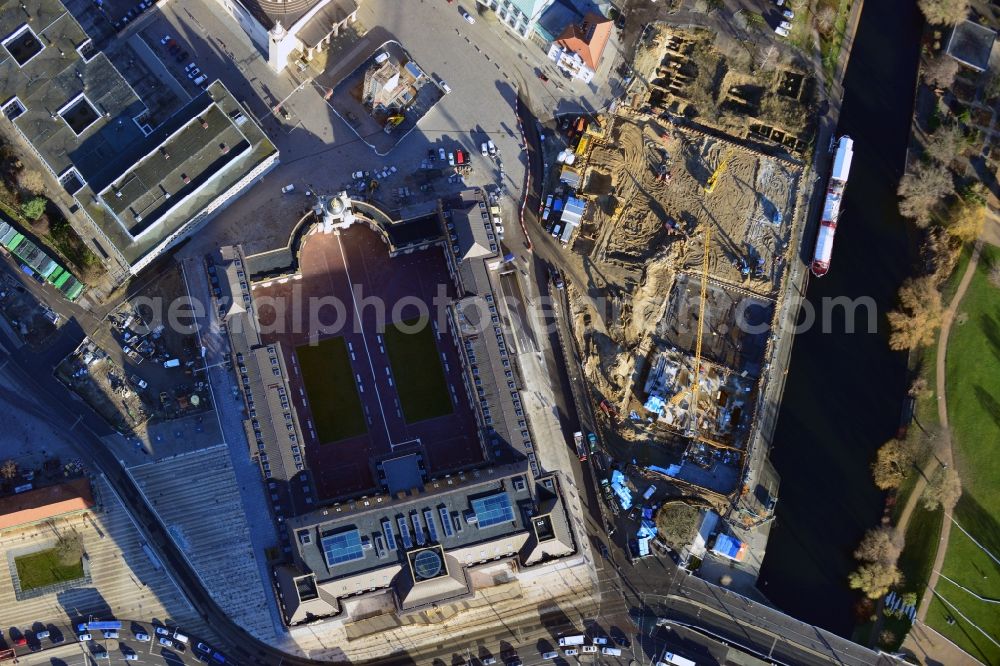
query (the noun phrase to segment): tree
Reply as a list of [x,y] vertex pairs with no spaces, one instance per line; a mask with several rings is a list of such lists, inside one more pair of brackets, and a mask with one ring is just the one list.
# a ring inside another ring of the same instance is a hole
[[867,563],[876,562],[884,562],[895,563],[902,551],[902,541],[891,527],[885,526],[880,526],[867,531],[853,554],[858,561]]
[[937,226],[928,228],[920,248],[921,258],[926,267],[926,274],[931,274],[934,284],[942,284],[953,271],[961,251],[962,244],[947,232],[944,228]]
[[45,178],[39,171],[31,169],[24,169],[18,173],[17,178],[18,184],[21,189],[33,195],[38,195],[43,193],[46,188]]
[[18,473],[18,464],[12,459],[7,459],[0,468],[0,476],[8,480],[14,479]]
[[986,203],[973,199],[969,200],[961,199],[952,206],[949,212],[948,224],[946,230],[952,237],[961,242],[970,242],[978,238],[982,231],[985,224],[986,214]]
[[776,67],[779,58],[780,52],[776,45],[770,44],[757,53],[757,64],[760,69],[766,71],[771,71]]
[[995,261],[991,263],[989,270],[989,280],[994,287],[1000,289],[1000,261]]
[[930,137],[925,147],[927,155],[947,167],[969,147],[969,141],[961,127],[956,123],[949,123],[938,128]]
[[922,74],[925,82],[930,85],[938,89],[946,89],[951,87],[959,70],[959,64],[955,59],[943,54],[942,54],[928,60],[924,67]]
[[899,207],[901,214],[914,220],[919,227],[926,227],[932,219],[933,209],[941,200],[954,192],[954,184],[950,171],[938,165],[928,166],[921,165],[915,171],[906,173],[900,181],[897,193],[900,198]]
[[700,512],[698,508],[679,502],[671,502],[661,507],[656,516],[656,523],[659,534],[671,548],[678,550],[691,542],[696,533],[700,516]]
[[83,540],[81,535],[75,530],[71,530],[61,533],[55,546],[56,555],[61,563],[68,566],[79,562],[83,554]]
[[47,198],[41,197],[35,197],[22,204],[22,212],[28,219],[33,221],[38,219],[44,212],[48,202]]
[[938,468],[923,492],[921,499],[924,508],[930,511],[943,507],[947,512],[954,508],[962,494],[961,480],[957,471],[950,468]]
[[898,297],[900,306],[887,314],[891,330],[889,345],[893,350],[907,350],[929,345],[934,342],[934,335],[941,323],[942,312],[941,293],[936,289],[932,276],[924,276],[916,278],[910,278],[901,286]]
[[848,579],[850,588],[860,590],[871,599],[879,599],[889,592],[892,587],[901,583],[903,579],[902,574],[894,563],[876,562],[878,563],[865,563],[849,574]]
[[829,35],[832,31],[834,27],[836,18],[836,12],[833,7],[825,6],[820,10],[816,16],[816,26],[818,31],[824,35]]
[[955,25],[966,19],[969,12],[969,0],[918,0],[919,7],[929,23],[939,25]]
[[881,446],[876,453],[876,459],[871,466],[873,478],[876,486],[882,490],[898,488],[913,466],[914,460],[912,449],[906,441],[897,439],[891,439]]
[[927,397],[931,394],[931,389],[925,376],[916,376],[912,382],[908,391],[908,395],[913,398],[919,400]]

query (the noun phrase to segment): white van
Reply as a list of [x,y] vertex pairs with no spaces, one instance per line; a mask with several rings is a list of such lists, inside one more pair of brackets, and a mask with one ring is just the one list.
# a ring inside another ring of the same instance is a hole
[[554,660],[559,657],[559,653],[555,651],[550,651],[542,654],[542,658],[546,660]]
[[173,639],[177,641],[186,645],[188,644],[189,640],[187,636],[182,634],[179,630],[175,630],[172,635]]
[[605,655],[616,656],[620,656],[622,653],[621,649],[617,647],[603,647],[600,652]]

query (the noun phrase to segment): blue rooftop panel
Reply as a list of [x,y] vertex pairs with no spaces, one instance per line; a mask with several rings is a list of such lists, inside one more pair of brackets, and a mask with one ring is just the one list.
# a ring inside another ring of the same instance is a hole
[[363,559],[364,555],[360,535],[357,529],[347,531],[329,535],[322,537],[321,542],[328,567],[338,564]]
[[478,527],[481,529],[513,520],[514,516],[509,497],[504,491],[484,498],[472,500],[472,508],[476,515]]

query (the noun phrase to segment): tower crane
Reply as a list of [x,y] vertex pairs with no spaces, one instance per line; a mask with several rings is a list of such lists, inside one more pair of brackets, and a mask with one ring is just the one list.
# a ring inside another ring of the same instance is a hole
[[697,430],[698,404],[700,385],[702,347],[709,271],[709,254],[711,235],[711,224],[704,224],[705,234],[699,304],[698,326],[693,367],[692,401],[690,415],[689,431],[692,436],[697,436]]

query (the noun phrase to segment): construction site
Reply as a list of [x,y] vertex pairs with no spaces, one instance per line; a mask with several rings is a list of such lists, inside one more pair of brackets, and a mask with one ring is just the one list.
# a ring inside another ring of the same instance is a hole
[[[772,337],[794,252],[801,242],[804,169],[796,154],[798,144],[779,141],[763,146],[748,128],[764,121],[744,111],[744,131],[728,135],[720,125],[701,122],[719,114],[694,113],[685,98],[646,83],[686,69],[669,66],[680,54],[708,47],[690,35],[654,28],[640,46],[634,80],[622,103],[593,123],[583,151],[577,149],[574,170],[581,183],[577,194],[589,202],[573,247],[586,279],[569,286],[577,348],[581,351],[584,369],[603,413],[607,444],[648,473],[665,478],[692,495],[703,496],[723,511],[748,491],[753,475],[749,465],[758,404],[767,372]],[[716,85],[732,80],[732,70],[721,55],[714,60]],[[715,101],[734,111],[724,95]],[[781,86],[786,77],[773,76],[773,86]]]

